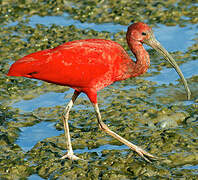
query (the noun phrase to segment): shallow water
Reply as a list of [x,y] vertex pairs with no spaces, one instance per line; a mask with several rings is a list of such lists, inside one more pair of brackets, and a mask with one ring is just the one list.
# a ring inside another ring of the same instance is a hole
[[[163,84],[167,84],[171,83],[173,84],[177,84],[178,82],[179,77],[175,70],[171,68],[164,68],[159,75],[154,75],[149,77],[143,78],[150,81],[152,81],[156,82],[160,85]],[[180,64],[180,68],[185,78],[190,78],[194,75],[197,75],[198,73],[196,73],[198,66],[198,65],[197,61],[190,61],[185,63],[181,65]]]
[[22,100],[13,104],[14,109],[15,108],[18,108],[24,111],[32,111],[40,107],[49,107],[49,106],[53,107],[53,106],[65,104],[65,103],[69,101],[65,99],[65,95],[64,93],[60,93],[51,92],[44,94],[39,96],[39,97],[29,100]]
[[[165,163],[163,161],[152,165],[146,164],[141,158],[137,158],[128,147],[119,143],[98,130],[93,109],[86,96],[82,94],[72,109],[70,122],[72,141],[74,152],[83,158],[88,160],[87,164],[83,162],[60,161],[59,157],[65,153],[65,140],[63,136],[64,131],[61,122],[60,117],[64,107],[68,103],[73,91],[72,89],[59,92],[48,86],[44,86],[44,91],[42,91],[43,85],[40,81],[36,86],[41,88],[39,94],[35,93],[31,98],[15,98],[7,100],[8,104],[13,103],[10,107],[17,110],[12,116],[6,118],[14,122],[16,127],[21,131],[14,135],[14,129],[10,135],[15,137],[14,143],[20,148],[12,150],[14,155],[7,154],[12,163],[15,159],[15,154],[23,160],[18,165],[24,164],[25,173],[29,179],[47,179],[55,177],[60,177],[72,173],[71,177],[83,170],[82,174],[86,172],[88,177],[90,172],[95,172],[98,168],[102,174],[110,172],[112,175],[121,172],[124,177],[115,179],[135,178],[144,174],[143,169],[151,174],[145,177],[166,177],[171,174],[171,178],[180,177],[186,172],[186,175],[198,175],[197,154],[196,146],[197,136],[197,118],[196,114],[198,105],[197,83],[196,79],[198,66],[198,59],[186,61],[180,65],[180,67],[184,75],[188,80],[192,89],[193,97],[189,102],[182,97],[185,92],[177,92],[178,80],[178,76],[174,69],[163,66],[159,73],[155,74],[158,71],[155,66],[159,62],[158,58],[151,57],[151,66],[147,75],[121,82],[117,82],[109,87],[99,92],[99,104],[105,121],[111,128],[136,144],[139,144],[153,153],[168,159]],[[167,50],[171,52],[181,51],[183,53],[187,52],[189,47],[194,45],[197,31],[197,25],[187,24],[186,27],[160,25],[153,28],[156,37]],[[26,18],[30,21],[26,24],[34,28],[39,24],[47,25],[50,28],[52,24],[63,26],[74,25],[78,28],[83,29],[93,29],[100,32],[105,31],[112,33],[116,33],[120,31],[126,32],[127,26],[111,23],[103,23],[99,24],[86,22],[82,24],[80,21],[72,19],[69,14],[65,13],[63,15],[57,16],[40,16],[36,15]],[[18,26],[18,21],[15,21],[4,27]],[[169,122],[173,122],[168,128],[167,125]],[[131,170],[132,167],[136,167],[135,170]],[[31,173],[26,169],[32,169]],[[155,61],[155,65],[152,62],[153,58]],[[6,147],[5,155],[8,152]],[[170,98],[170,94],[175,96]],[[109,175],[106,179],[111,179]],[[137,172],[138,167],[141,171]],[[171,167],[175,167],[173,171]],[[51,170],[51,174],[47,172]],[[23,89],[20,90],[28,92]],[[168,123],[164,122],[166,119]]]
[[57,136],[64,132],[61,132],[56,130],[54,126],[55,123],[51,122],[41,122],[39,123],[29,127],[24,127],[20,128],[21,132],[19,137],[16,142],[24,151],[28,151],[33,148],[36,143],[45,139],[52,136]]
[[[191,45],[193,41],[189,37],[189,36],[193,38],[193,35],[195,35],[196,31],[195,27],[191,26],[188,26],[184,28],[176,27],[167,27],[162,25],[157,28],[154,28],[154,32],[162,44],[170,51],[174,50],[175,51],[179,50],[184,51]],[[34,27],[37,24],[41,24],[49,26],[52,24],[58,24],[56,25],[66,26],[74,24],[79,28],[84,28],[82,29],[91,28],[98,31],[107,31],[111,32],[126,31],[127,27],[122,25],[118,25],[111,23],[98,24],[90,23],[82,23],[79,21],[71,19],[67,13],[62,16],[49,16],[41,17],[36,15],[31,17],[30,18],[29,24]],[[63,132],[56,131],[53,127],[54,124],[50,122],[42,122],[31,127],[25,127],[21,128],[22,131],[16,143],[24,150],[26,151],[30,149],[39,141],[48,137],[52,136],[56,136]],[[52,107],[58,105],[63,105],[67,103],[69,99],[65,99],[65,93],[60,93],[50,92],[29,100],[22,100],[12,105],[14,108],[18,108],[24,111],[32,111],[40,107]],[[172,83],[177,85],[179,78],[177,74],[174,69],[164,67],[160,74],[148,77],[143,77],[143,79],[156,82],[158,85]],[[192,77],[192,75],[196,75],[195,73],[198,68],[198,61],[190,61],[181,65],[180,67],[185,77],[188,78]],[[99,147],[97,151],[101,151],[101,149],[117,149],[113,146],[109,145]],[[86,147],[84,150],[80,149],[74,151],[77,153],[81,153],[89,151]],[[12,23],[9,25],[16,25],[16,23]],[[66,93],[72,93],[72,90]],[[87,100],[86,96],[83,97]],[[35,136],[32,135],[35,134]]]
[[[185,27],[173,26],[158,25],[160,26],[153,28],[155,35],[157,38],[165,48],[169,51],[183,51],[187,50],[187,48],[193,44],[192,40],[195,35],[197,31],[197,29],[196,25],[189,25]],[[85,23],[87,22],[81,23],[81,22],[77,20],[73,20],[67,13],[65,13],[61,16],[46,16],[42,17],[37,15],[35,15],[29,18],[29,22],[28,24],[33,27],[35,27],[37,23],[38,24],[42,24],[48,26],[54,24],[58,25],[63,26],[75,25],[77,28],[84,29],[93,29],[97,31],[105,31],[109,32],[114,33],[121,31],[127,31],[127,26],[111,23],[96,24],[94,23]],[[9,24],[9,26],[15,26],[19,23],[17,21]]]

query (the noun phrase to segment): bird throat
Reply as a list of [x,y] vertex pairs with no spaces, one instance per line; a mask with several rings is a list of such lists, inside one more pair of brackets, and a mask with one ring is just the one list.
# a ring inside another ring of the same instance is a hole
[[145,50],[142,44],[143,43],[137,42],[135,42],[131,44],[130,44],[129,48],[130,47],[132,52],[135,56],[136,57],[136,61],[132,61],[132,66],[130,71],[131,77],[135,77],[145,73],[149,67],[150,65],[150,60],[148,52]]

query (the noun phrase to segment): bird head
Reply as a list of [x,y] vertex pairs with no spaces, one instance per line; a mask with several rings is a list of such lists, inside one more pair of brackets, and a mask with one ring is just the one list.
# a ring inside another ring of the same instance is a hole
[[126,34],[127,41],[130,47],[130,43],[134,41],[146,44],[150,46],[154,49],[166,59],[172,66],[176,71],[180,77],[184,85],[186,92],[188,101],[190,99],[191,93],[186,80],[183,75],[179,67],[176,62],[173,58],[163,46],[157,41],[151,28],[146,24],[142,22],[138,22],[133,24],[128,27],[127,36]]

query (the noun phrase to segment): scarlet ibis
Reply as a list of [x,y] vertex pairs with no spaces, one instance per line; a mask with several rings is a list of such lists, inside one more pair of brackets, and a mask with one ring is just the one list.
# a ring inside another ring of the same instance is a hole
[[150,46],[160,53],[175,69],[181,78],[187,93],[187,98],[189,99],[191,94],[186,81],[181,71],[173,58],[160,44],[155,38],[151,28],[146,24],[142,22],[138,22],[129,26],[127,31],[126,38],[129,47],[136,58],[136,61],[133,61],[121,45],[111,40],[97,39],[91,39],[77,40],[65,43],[55,48],[39,51],[28,55],[20,59],[13,64],[9,70],[7,76],[21,76],[29,78],[37,79],[63,86],[68,86],[74,89],[74,93],[63,114],[63,118],[67,149],[67,154],[62,157],[62,159],[67,158],[74,160],[79,159],[74,153],[72,148],[68,122],[70,109],[81,92],[86,94],[94,107],[99,127],[99,128],[129,147],[136,152],[143,158],[148,161],[157,158],[141,148],[133,144],[109,129],[102,120],[97,101],[97,91],[117,81],[124,80],[128,78],[138,76],[146,72],[150,64],[150,60],[148,52],[144,49],[143,44],[144,43]]

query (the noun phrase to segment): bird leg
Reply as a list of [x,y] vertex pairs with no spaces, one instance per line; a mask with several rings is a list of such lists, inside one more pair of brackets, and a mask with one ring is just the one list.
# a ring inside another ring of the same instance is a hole
[[72,148],[71,140],[69,131],[69,127],[68,123],[69,115],[70,110],[74,103],[80,93],[80,92],[75,91],[72,97],[72,98],[68,104],[65,109],[62,117],[64,125],[64,128],[66,140],[67,150],[68,150],[67,154],[60,158],[63,159],[68,158],[72,160],[76,160],[80,159],[79,157],[75,156]]
[[97,102],[96,104],[93,103],[94,108],[96,113],[97,119],[100,129],[104,131],[121,142],[126,145],[133,150],[138,153],[141,157],[145,159],[146,161],[151,162],[147,157],[156,159],[157,157],[154,156],[147,152],[141,148],[133,144],[127,140],[117,134],[109,129],[107,125],[102,121],[101,116]]

